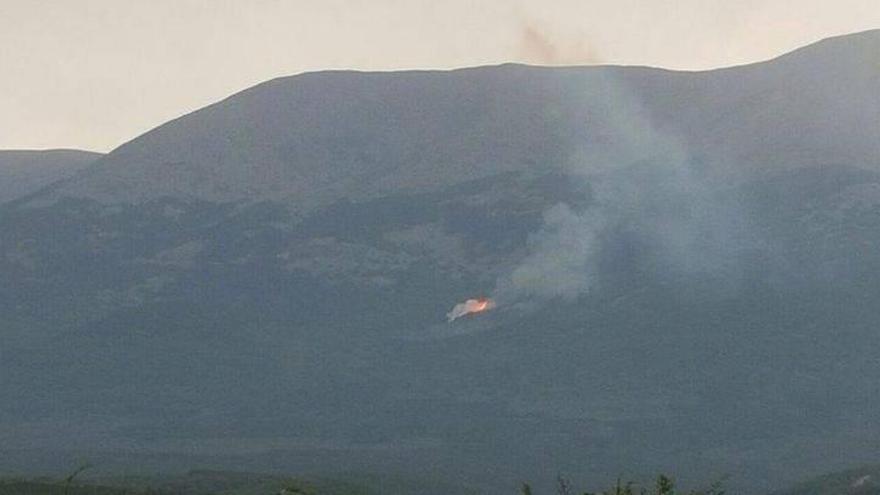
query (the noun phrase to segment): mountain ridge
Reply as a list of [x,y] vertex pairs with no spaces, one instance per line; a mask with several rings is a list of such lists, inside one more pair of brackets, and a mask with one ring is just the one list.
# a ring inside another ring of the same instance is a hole
[[[272,79],[162,125],[118,147],[58,192],[56,197],[85,197],[110,202],[138,202],[167,195],[217,201],[274,199],[288,201],[306,209],[345,197],[373,197],[396,189],[426,191],[438,183],[454,186],[456,176],[465,181],[507,171],[544,173],[549,168],[565,172],[582,149],[603,145],[589,138],[589,119],[602,118],[606,98],[647,115],[648,123],[682,142],[687,152],[716,169],[728,169],[733,161],[753,173],[764,167],[786,167],[799,162],[817,165],[842,158],[880,169],[880,147],[864,138],[879,130],[871,118],[880,108],[880,100],[870,92],[880,72],[869,64],[864,71],[850,63],[854,53],[863,57],[880,51],[880,30],[823,40],[764,62],[695,73],[626,66],[550,67],[507,64],[441,71],[362,72],[358,71],[324,71]],[[812,68],[843,63],[848,72],[825,77]],[[807,80],[803,94],[792,94],[777,80]],[[848,144],[826,150],[816,134],[834,133],[829,142]],[[750,152],[747,147],[777,141],[774,149]],[[627,161],[613,150],[599,152],[611,160]],[[833,123],[819,117],[832,111],[838,117]],[[446,149],[431,149],[438,140],[448,144]],[[736,112],[744,107],[751,109],[745,116]]]
[[103,155],[95,152],[72,149],[52,149],[38,150],[10,149],[0,151],[0,203],[8,202],[22,198],[60,180],[70,177],[89,166]]

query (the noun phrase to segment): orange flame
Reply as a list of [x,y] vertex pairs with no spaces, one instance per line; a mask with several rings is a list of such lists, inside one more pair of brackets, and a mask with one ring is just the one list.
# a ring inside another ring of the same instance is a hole
[[495,307],[495,302],[488,298],[482,297],[477,299],[470,299],[462,303],[455,305],[447,315],[448,322],[451,322],[460,317],[470,314],[482,313]]
[[479,298],[477,305],[470,313],[476,313],[485,311],[489,309],[490,301],[488,298]]

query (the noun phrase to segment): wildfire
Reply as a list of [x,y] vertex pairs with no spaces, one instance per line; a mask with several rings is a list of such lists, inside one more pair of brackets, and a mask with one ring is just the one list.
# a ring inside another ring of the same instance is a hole
[[495,307],[495,302],[488,298],[480,298],[476,299],[469,299],[462,303],[456,304],[448,314],[446,315],[449,323],[463,316],[470,314],[474,314],[484,312]]

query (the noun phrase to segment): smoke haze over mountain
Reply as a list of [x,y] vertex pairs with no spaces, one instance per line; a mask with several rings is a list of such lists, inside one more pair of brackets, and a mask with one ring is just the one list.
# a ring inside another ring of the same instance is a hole
[[[580,209],[562,202],[545,211],[542,228],[529,236],[528,253],[522,263],[498,281],[494,298],[501,303],[531,298],[572,300],[600,284],[598,264],[603,260],[602,250],[620,249],[619,235],[623,233],[652,251],[649,255],[681,274],[705,276],[724,276],[729,282],[737,278],[736,253],[758,246],[752,233],[747,231],[738,203],[720,200],[723,183],[702,168],[687,148],[684,138],[658,128],[652,121],[644,104],[624,79],[610,73],[582,90],[595,106],[580,121],[571,123],[580,139],[575,139],[564,162],[571,180],[584,182],[583,197],[579,198]],[[591,130],[598,128],[605,134],[603,139],[590,138]]]

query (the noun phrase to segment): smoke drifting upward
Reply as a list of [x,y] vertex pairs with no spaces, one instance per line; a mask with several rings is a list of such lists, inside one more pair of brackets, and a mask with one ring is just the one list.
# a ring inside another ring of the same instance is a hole
[[[698,285],[725,293],[738,286],[742,272],[742,254],[761,245],[747,226],[736,199],[720,200],[719,190],[725,183],[713,179],[711,171],[699,166],[667,121],[656,125],[638,92],[644,84],[642,72],[611,68],[589,69],[588,77],[573,79],[553,88],[570,104],[572,118],[556,122],[569,128],[559,131],[576,137],[561,164],[546,164],[548,169],[562,169],[571,181],[584,181],[585,197],[578,200],[578,209],[562,202],[545,210],[542,226],[528,237],[522,261],[497,279],[490,299],[500,307],[515,306],[529,310],[551,300],[572,301],[607,283],[626,289],[653,276],[668,287],[683,280],[689,287],[694,279],[711,283]],[[544,63],[564,60],[558,49],[535,29],[525,29],[524,42]],[[447,315],[450,322],[477,309],[478,299],[459,304]]]
[[562,36],[557,33],[551,34],[547,31],[540,28],[532,22],[527,22],[522,29],[518,58],[526,62],[541,65],[589,65],[601,63],[601,59],[591,45],[582,39],[572,40],[559,40]]
[[522,302],[531,303],[554,299],[572,300],[594,289],[603,277],[599,272],[605,249],[625,249],[624,242],[616,239],[620,232],[640,246],[639,255],[650,257],[649,265],[659,274],[718,275],[733,281],[729,268],[735,263],[737,246],[743,245],[738,233],[738,212],[719,202],[708,181],[695,176],[687,150],[677,138],[656,128],[636,95],[627,89],[627,81],[618,72],[605,72],[592,79],[590,87],[573,89],[588,110],[589,122],[575,123],[581,143],[572,152],[568,173],[572,180],[586,180],[591,191],[587,208],[579,211],[565,204],[558,204],[545,212],[542,228],[529,236],[526,255],[520,264],[497,280],[492,297],[500,306]]
[[509,275],[499,280],[493,297],[502,303],[509,301],[527,298],[549,299],[554,298],[571,299],[590,289],[593,282],[596,257],[598,253],[598,236],[606,221],[602,212],[597,208],[578,214],[565,204],[560,204],[545,212],[543,228],[530,236],[528,243],[529,254]]

